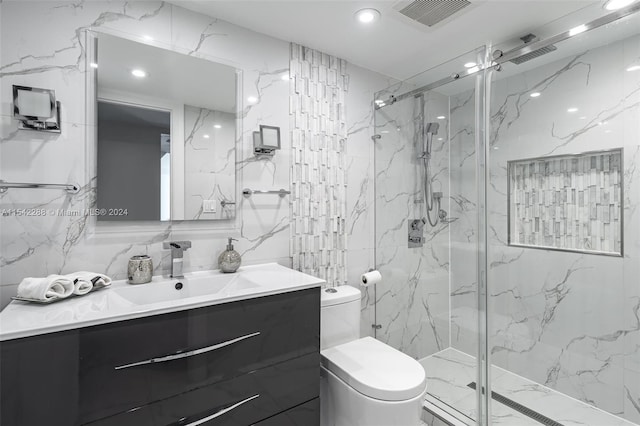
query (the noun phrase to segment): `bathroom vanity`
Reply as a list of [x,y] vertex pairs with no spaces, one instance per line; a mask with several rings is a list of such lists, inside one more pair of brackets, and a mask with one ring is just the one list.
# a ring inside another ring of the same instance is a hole
[[[137,286],[116,282],[109,288],[82,297],[45,306],[38,306],[14,301],[0,315],[1,398],[0,423],[5,426],[108,425],[154,426],[159,425],[319,425],[319,338],[320,280],[275,264],[242,267],[237,274],[225,275],[215,271],[189,274],[180,279],[155,278],[151,283]],[[150,296],[145,304],[144,291]],[[207,282],[212,292],[206,294]]]

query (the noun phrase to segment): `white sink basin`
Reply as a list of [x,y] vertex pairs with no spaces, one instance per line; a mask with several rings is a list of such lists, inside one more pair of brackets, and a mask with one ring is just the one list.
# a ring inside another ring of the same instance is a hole
[[317,287],[323,284],[324,280],[304,274],[274,263],[241,267],[235,274],[224,274],[217,270],[187,273],[184,278],[170,278],[157,276],[148,284],[130,285],[124,280],[114,281],[111,286],[80,297],[73,297],[54,303],[43,305],[13,300],[0,314],[0,341],[60,331],[184,310]]
[[153,281],[147,284],[120,286],[115,286],[110,290],[130,302],[137,305],[146,305],[204,296],[227,296],[244,290],[257,289],[260,285],[259,283],[249,280],[239,274],[215,274],[205,273],[188,274],[183,278],[176,278],[154,277]]

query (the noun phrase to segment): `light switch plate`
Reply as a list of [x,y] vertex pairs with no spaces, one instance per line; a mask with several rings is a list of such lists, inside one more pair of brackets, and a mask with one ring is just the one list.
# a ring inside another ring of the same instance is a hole
[[215,200],[203,200],[202,209],[203,209],[203,213],[216,213],[217,209],[217,201]]

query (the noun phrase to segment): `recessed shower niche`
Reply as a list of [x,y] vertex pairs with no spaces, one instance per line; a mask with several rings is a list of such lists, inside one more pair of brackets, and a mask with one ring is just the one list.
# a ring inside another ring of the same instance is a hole
[[623,149],[604,151],[508,161],[508,193],[509,245],[622,256],[623,244],[622,238],[623,176],[621,169]]

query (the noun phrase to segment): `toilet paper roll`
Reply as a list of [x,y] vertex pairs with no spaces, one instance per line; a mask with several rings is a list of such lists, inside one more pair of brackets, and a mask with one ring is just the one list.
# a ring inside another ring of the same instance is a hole
[[382,276],[380,272],[376,270],[375,270],[362,274],[361,278],[362,286],[365,287],[378,283],[382,280]]

